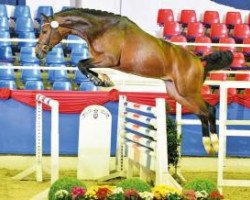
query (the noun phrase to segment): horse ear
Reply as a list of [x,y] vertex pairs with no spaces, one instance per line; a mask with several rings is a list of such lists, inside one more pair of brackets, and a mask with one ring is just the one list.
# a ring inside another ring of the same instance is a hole
[[42,19],[44,23],[49,23],[49,17],[42,13],[41,12]]

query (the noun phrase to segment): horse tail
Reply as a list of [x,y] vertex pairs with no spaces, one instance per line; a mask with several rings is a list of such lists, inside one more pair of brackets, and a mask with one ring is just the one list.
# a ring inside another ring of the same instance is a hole
[[212,53],[201,58],[201,61],[205,61],[206,63],[205,67],[204,68],[204,81],[210,71],[215,70],[219,70],[229,66],[232,63],[233,59],[233,53],[230,51],[218,51],[213,53]]

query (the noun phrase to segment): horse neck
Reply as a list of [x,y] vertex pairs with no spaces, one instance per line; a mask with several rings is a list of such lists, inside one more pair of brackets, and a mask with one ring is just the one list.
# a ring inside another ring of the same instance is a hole
[[[117,22],[117,19],[116,21],[112,19],[108,18],[104,18],[102,19],[94,16],[92,17],[87,17],[85,18],[77,16],[73,16],[69,17],[69,16],[66,18],[62,20],[64,21],[61,25],[65,27],[69,29],[68,30],[66,33],[66,35],[72,34],[77,35],[84,39],[85,40],[89,41],[93,41],[94,40]],[[86,21],[88,22],[89,26],[88,28],[86,25]]]

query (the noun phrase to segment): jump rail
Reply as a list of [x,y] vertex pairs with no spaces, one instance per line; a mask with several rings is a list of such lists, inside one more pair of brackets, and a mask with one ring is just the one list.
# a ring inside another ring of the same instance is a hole
[[[51,177],[51,184],[52,184],[58,179],[59,175],[59,105],[58,101],[52,99],[45,96],[41,94],[37,94],[36,97],[36,159],[35,164],[24,171],[13,177],[14,179],[21,180],[34,172],[35,172],[37,182],[42,182],[43,180],[43,170],[42,155],[43,149],[42,144],[43,136],[42,119],[43,113],[42,108],[42,104],[44,104],[51,107],[51,167],[50,171]],[[32,199],[41,199],[42,197],[46,197],[48,190],[48,189],[43,192],[39,194],[35,197]]]

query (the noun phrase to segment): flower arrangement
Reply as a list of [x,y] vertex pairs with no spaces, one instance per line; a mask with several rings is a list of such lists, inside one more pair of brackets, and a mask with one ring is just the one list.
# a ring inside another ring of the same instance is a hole
[[201,180],[192,182],[188,184],[186,188],[182,191],[176,189],[176,188],[166,185],[158,185],[152,188],[144,181],[137,178],[127,179],[122,181],[116,186],[105,185],[99,186],[93,186],[86,188],[84,184],[80,183],[79,180],[70,178],[62,178],[55,182],[51,187],[49,194],[49,200],[219,200],[224,199],[223,197],[217,190],[213,184],[206,180]]

